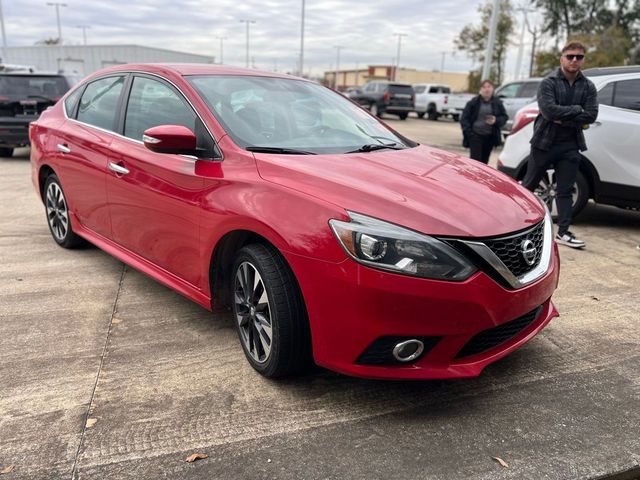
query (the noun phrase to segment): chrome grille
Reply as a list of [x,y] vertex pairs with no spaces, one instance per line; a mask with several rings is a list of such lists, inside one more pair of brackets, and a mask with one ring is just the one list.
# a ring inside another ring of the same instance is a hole
[[[484,240],[484,242],[512,273],[516,277],[523,275],[536,267],[539,263],[541,258],[544,236],[544,220],[532,228],[526,231],[511,236]],[[533,264],[529,265],[525,260],[523,253],[522,245],[526,240],[530,240],[533,244],[536,250]]]

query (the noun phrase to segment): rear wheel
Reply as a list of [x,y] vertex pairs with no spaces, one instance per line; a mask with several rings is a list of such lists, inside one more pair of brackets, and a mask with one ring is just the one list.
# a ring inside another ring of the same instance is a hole
[[370,109],[371,114],[377,117],[380,117],[381,115],[377,104],[376,103],[372,103],[374,104],[371,104]]
[[416,112],[419,118],[423,118],[424,117],[426,112]]
[[0,148],[0,157],[11,157],[13,154],[14,149],[12,148],[7,147],[4,147]]
[[430,105],[427,111],[427,115],[429,120],[436,121],[438,120],[438,116],[439,116],[435,107],[435,105]]
[[232,295],[233,312],[239,337],[246,357],[253,368],[263,375],[272,378],[285,376],[305,370],[311,362],[311,343],[306,309],[295,277],[281,254],[272,245],[252,244],[242,248],[238,253],[233,266]]
[[460,117],[461,116],[457,114],[453,114],[455,115],[452,115],[452,118],[454,122],[458,122]]
[[408,116],[408,113],[404,112],[403,113],[399,113],[398,115],[401,121],[402,120],[406,120]]
[[[556,204],[557,186],[554,169],[549,169],[534,192],[546,203],[554,221],[557,217],[558,213]],[[583,173],[579,170],[572,191],[572,216],[575,217],[583,210],[587,203],[589,198],[589,185]]]
[[75,248],[82,245],[86,242],[72,230],[70,219],[68,204],[58,177],[53,173],[46,178],[44,189],[44,199],[47,221],[52,236],[57,243],[64,248]]

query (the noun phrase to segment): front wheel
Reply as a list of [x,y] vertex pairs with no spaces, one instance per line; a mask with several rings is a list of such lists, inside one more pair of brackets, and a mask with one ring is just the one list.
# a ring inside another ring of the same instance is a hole
[[370,107],[370,113],[374,116],[379,118],[381,117],[381,113],[377,104],[376,103],[372,103]]
[[68,203],[58,177],[54,173],[47,177],[44,187],[44,200],[48,225],[53,238],[61,247],[71,249],[82,245],[86,242],[74,232],[71,226]]
[[[535,192],[546,204],[554,221],[558,215],[556,201],[557,187],[555,171],[549,168],[536,189]],[[583,173],[578,170],[575,184],[572,189],[572,217],[576,217],[585,207],[589,198],[589,185]]]
[[423,118],[424,117],[426,112],[417,112],[417,114],[419,118]]
[[1,148],[0,149],[0,157],[12,157],[14,150],[15,149],[7,147],[3,147]]
[[280,253],[272,245],[252,244],[242,248],[238,253],[233,266],[232,297],[233,312],[238,333],[245,355],[252,367],[265,377],[274,378],[299,373],[307,368],[311,362],[311,345],[308,320],[303,299],[293,273]]
[[403,113],[399,113],[398,115],[401,121],[402,120],[406,120],[408,116],[408,113],[404,112]]
[[459,122],[460,116],[461,115],[455,114],[453,116],[452,114],[452,118],[454,122]]

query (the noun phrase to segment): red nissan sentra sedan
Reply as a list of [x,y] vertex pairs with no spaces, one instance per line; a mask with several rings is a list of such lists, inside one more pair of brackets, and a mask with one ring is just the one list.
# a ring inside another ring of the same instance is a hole
[[272,378],[301,371],[312,362],[347,375],[395,379],[426,379],[477,376],[486,366],[529,341],[558,313],[550,299],[558,283],[559,260],[548,213],[536,197],[505,176],[481,163],[410,141],[338,93],[310,81],[273,73],[218,66],[141,64],[112,67],[89,76],[30,126],[33,184],[42,198],[52,238],[62,247],[73,248],[86,240],[208,309],[230,306],[247,360],[261,374]]

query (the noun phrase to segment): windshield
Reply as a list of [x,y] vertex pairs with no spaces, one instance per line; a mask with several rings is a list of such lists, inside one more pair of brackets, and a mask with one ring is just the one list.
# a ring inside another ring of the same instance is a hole
[[16,75],[13,74],[9,75],[0,76],[0,94],[28,98],[43,98],[56,100],[66,93],[68,87],[65,79],[59,76]]
[[306,81],[282,78],[242,76],[192,76],[187,79],[199,92],[234,142],[243,148],[256,151],[261,147],[275,149],[298,150],[313,153],[343,153],[355,151],[365,145],[379,145],[386,144],[401,148],[415,146],[415,144],[386,127],[362,109],[340,95],[320,85]]

